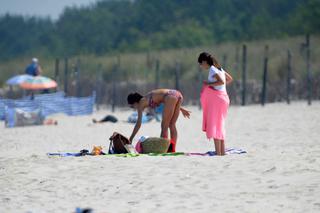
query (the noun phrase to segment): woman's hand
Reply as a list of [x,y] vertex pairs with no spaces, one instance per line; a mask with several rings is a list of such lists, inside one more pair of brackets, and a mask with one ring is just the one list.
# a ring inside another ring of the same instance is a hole
[[226,80],[226,84],[230,84],[233,80],[232,76],[227,72],[225,71]]
[[189,119],[190,117],[191,111],[189,111],[181,107],[180,106],[180,111],[181,111],[184,117]]
[[132,144],[132,141],[133,139],[131,135],[129,139],[130,144]]

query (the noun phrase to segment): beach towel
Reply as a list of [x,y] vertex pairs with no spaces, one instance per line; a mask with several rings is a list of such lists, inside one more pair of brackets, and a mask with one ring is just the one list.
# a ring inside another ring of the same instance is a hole
[[84,156],[87,154],[83,154],[79,152],[80,153],[71,153],[68,152],[64,153],[47,153],[48,156],[52,156],[65,157],[71,157],[69,156],[76,157]]
[[[52,156],[67,157],[71,156],[73,157],[77,157],[89,155],[95,155],[91,153],[90,154],[89,150],[83,149],[84,150],[80,150],[80,152],[74,153],[67,152],[63,153],[47,153],[48,156]],[[100,153],[102,155],[106,153]]]
[[94,146],[91,152],[88,151],[90,150],[84,149],[79,151],[81,152],[73,153],[68,153],[70,152],[62,153],[47,153],[48,156],[53,156],[66,157],[70,156],[77,157],[89,155],[92,156],[103,155],[107,155],[102,151],[102,147],[100,146]]
[[[226,155],[233,154],[241,154],[248,153],[244,150],[239,148],[227,148],[225,151]],[[205,153],[186,153],[186,155],[191,156],[215,156],[216,154],[216,152],[214,151],[209,151]]]
[[[111,157],[129,157],[148,156],[166,156],[168,157],[173,156],[171,157],[178,156],[210,156],[208,157],[216,156],[216,155],[215,151],[207,151],[209,152],[201,153],[191,153],[185,152],[165,153],[155,153],[141,154],[135,153],[115,154],[106,154],[102,156]],[[78,153],[68,153],[70,152],[62,153],[47,153],[48,156],[68,157],[77,157],[89,155],[92,156],[95,156],[89,153],[83,153],[83,150],[82,150]],[[225,150],[226,154],[226,155],[233,154],[243,154],[247,153],[246,151],[240,148],[229,148]]]
[[229,105],[229,99],[228,95],[226,91],[221,91],[215,90],[209,86],[204,86],[201,92],[201,96],[200,98],[201,104],[203,111],[203,117],[202,130],[205,132],[208,139],[212,139],[212,138],[221,140],[225,140],[225,121]]
[[[134,153],[116,154],[107,154],[103,156],[114,157],[130,157],[147,156],[186,156],[186,153],[182,152],[178,152],[174,153],[154,153],[142,154]],[[61,152],[63,153],[47,153],[47,156],[67,157],[77,157],[89,155],[90,156],[95,156],[90,154],[75,153],[71,153],[67,152],[65,153]]]

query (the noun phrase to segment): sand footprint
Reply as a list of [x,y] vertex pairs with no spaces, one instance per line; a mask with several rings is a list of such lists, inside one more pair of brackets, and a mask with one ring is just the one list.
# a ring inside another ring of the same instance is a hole
[[276,171],[276,167],[275,166],[271,167],[271,168],[266,170],[262,172],[263,174],[275,172]]

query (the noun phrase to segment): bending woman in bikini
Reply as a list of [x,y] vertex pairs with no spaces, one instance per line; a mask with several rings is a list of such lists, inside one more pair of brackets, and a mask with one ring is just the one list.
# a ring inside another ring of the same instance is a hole
[[170,129],[170,146],[168,152],[175,152],[175,150],[177,139],[177,135],[176,122],[178,118],[180,111],[182,112],[183,116],[189,118],[191,112],[181,107],[183,101],[183,97],[181,93],[177,90],[165,89],[157,89],[150,91],[147,95],[143,96],[138,93],[133,93],[129,94],[127,100],[130,107],[136,109],[138,112],[138,119],[136,123],[132,133],[129,139],[131,142],[139,130],[141,126],[142,113],[144,109],[148,107],[154,109],[162,103],[164,104],[164,107],[162,115],[161,132],[160,137],[164,138],[168,138],[168,129]]

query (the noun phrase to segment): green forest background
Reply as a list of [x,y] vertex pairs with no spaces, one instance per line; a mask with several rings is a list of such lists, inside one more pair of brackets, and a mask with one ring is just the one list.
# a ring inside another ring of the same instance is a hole
[[[240,70],[236,55],[240,53],[242,44],[248,44],[248,64],[249,78],[260,79],[264,54],[264,45],[268,44],[270,51],[270,79],[277,80],[283,75],[286,59],[287,50],[293,50],[293,65],[298,69],[304,69],[303,51],[300,46],[304,41],[304,34],[311,34],[311,59],[312,67],[317,67],[320,63],[315,59],[320,56],[319,49],[320,15],[320,0],[314,0],[168,0],[124,0],[112,1],[100,1],[85,7],[67,7],[57,21],[53,21],[48,18],[28,17],[7,14],[0,17],[0,85],[4,85],[5,80],[14,74],[23,73],[25,67],[32,57],[38,57],[46,75],[53,77],[55,58],[69,58],[70,67],[81,64],[82,81],[95,84],[97,78],[101,77],[102,84],[111,81],[110,74],[117,63],[118,80],[138,79],[147,82],[154,80],[156,62],[159,60],[161,76],[164,86],[169,86],[176,63],[180,63],[182,78],[186,82],[198,79],[197,55],[203,50],[212,52],[227,69],[238,78]],[[304,73],[298,72],[294,75],[304,78]],[[315,74],[320,71],[314,69]]]
[[215,42],[236,41],[244,41],[267,38],[275,38],[292,36],[307,33],[320,33],[320,0],[199,0],[136,0],[134,1],[101,1],[89,6],[80,8],[76,7],[66,8],[58,20],[54,22],[49,19],[32,17],[25,17],[13,15],[5,15],[0,18],[0,56],[2,60],[16,57],[41,53],[50,56],[72,56],[82,54],[95,54],[100,55],[112,52],[126,52],[201,46]]

